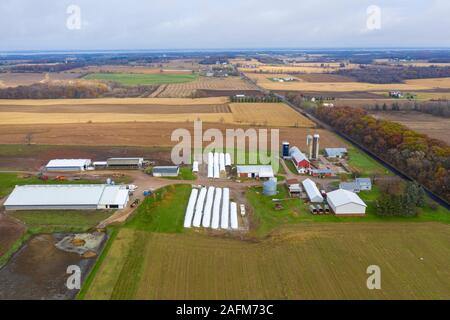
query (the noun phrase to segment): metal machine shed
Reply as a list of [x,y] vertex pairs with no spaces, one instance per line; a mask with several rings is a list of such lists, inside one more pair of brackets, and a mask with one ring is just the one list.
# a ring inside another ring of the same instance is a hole
[[327,201],[333,211],[337,215],[364,215],[367,206],[356,193],[351,192],[347,190],[339,189],[326,194],[327,196]]
[[102,185],[35,185],[17,186],[13,191],[4,204],[6,210],[84,210],[107,209],[116,208],[120,209],[125,207],[129,199],[128,195],[128,191],[125,186]]
[[348,152],[347,148],[325,148],[325,153],[326,157],[333,158],[340,158],[346,155]]
[[157,167],[153,167],[152,171],[152,175],[156,177],[175,177],[179,175],[179,167],[177,166],[159,166]]
[[316,183],[310,179],[307,179],[302,182],[303,186],[307,194],[310,201],[314,203],[322,203],[324,199],[316,185]]
[[108,168],[112,169],[116,168],[117,169],[137,169],[142,167],[143,166],[144,158],[137,157],[135,158],[111,158],[107,159],[107,164]]
[[55,159],[49,161],[45,168],[48,171],[53,171],[57,172],[62,171],[83,171],[87,169],[91,164],[91,160],[89,159]]

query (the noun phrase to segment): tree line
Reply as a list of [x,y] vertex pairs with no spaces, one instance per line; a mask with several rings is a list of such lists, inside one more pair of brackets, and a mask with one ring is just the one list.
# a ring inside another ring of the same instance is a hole
[[409,102],[399,103],[395,102],[389,105],[385,103],[381,104],[375,103],[377,104],[365,106],[369,110],[382,111],[415,111],[423,113],[429,114],[440,117],[450,118],[450,101],[430,101],[420,102],[416,101],[414,102]]
[[450,203],[450,147],[444,142],[413,131],[398,123],[386,120],[378,119],[368,115],[367,111],[361,108],[336,107],[332,108],[318,107],[315,111],[316,116],[364,146],[395,167]]
[[380,216],[402,216],[411,217],[416,216],[418,212],[418,208],[423,208],[426,203],[426,195],[424,190],[420,185],[415,182],[407,182],[406,186],[397,180],[393,181],[390,181],[380,186],[381,195],[376,202],[376,213]]
[[38,83],[26,86],[22,86],[0,89],[0,99],[88,99],[108,97],[124,98],[135,97],[149,97],[159,86],[141,86],[129,87],[114,83],[86,83],[79,82],[71,84]]
[[334,74],[350,77],[359,82],[363,82],[379,84],[401,83],[405,80],[410,79],[440,78],[450,77],[450,67],[426,66],[428,67],[402,66],[395,66],[371,65],[367,66],[361,65],[360,68],[352,69],[341,69],[334,72]]

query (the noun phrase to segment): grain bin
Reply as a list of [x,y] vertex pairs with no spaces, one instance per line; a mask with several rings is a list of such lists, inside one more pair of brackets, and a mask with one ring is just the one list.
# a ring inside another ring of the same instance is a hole
[[267,196],[272,196],[277,194],[277,179],[275,178],[271,178],[263,184],[263,194]]

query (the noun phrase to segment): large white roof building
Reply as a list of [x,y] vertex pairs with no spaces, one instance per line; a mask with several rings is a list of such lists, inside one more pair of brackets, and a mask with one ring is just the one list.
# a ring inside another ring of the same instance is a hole
[[49,161],[45,168],[48,171],[83,171],[87,169],[91,164],[91,160],[89,159],[55,159]]
[[367,206],[356,193],[347,190],[339,189],[326,194],[327,196],[327,200],[329,205],[333,211],[337,215],[364,215],[366,210]]
[[34,185],[16,186],[4,204],[6,210],[84,210],[107,209],[120,209],[125,208],[129,199],[128,189],[124,186],[99,184],[100,185]]

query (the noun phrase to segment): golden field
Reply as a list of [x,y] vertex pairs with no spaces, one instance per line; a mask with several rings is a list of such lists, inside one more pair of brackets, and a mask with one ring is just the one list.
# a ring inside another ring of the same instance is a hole
[[88,99],[44,99],[34,100],[30,99],[26,100],[22,100],[0,99],[0,105],[29,106],[38,106],[61,105],[97,105],[102,104],[107,105],[111,104],[122,105],[130,104],[135,105],[200,105],[223,104],[228,102],[228,97],[211,97],[209,98],[201,98],[197,99],[183,98],[110,98]]
[[376,84],[357,82],[305,82],[300,81],[290,82],[285,82],[281,83],[270,80],[273,76],[265,74],[259,74],[247,73],[246,75],[253,80],[260,86],[266,89],[271,90],[307,91],[340,92],[363,91],[388,91],[393,90],[410,91],[421,90],[444,89],[450,89],[450,78],[438,78],[426,79],[406,80],[405,83],[395,84]]
[[298,127],[314,127],[314,124],[308,119],[284,104],[280,103],[232,103],[230,106],[232,113],[234,123],[239,123],[259,125]]
[[6,100],[0,101],[0,125],[62,124],[77,123],[117,123],[140,122],[191,122],[199,119],[204,122],[255,125],[295,127],[313,127],[313,123],[283,103],[258,103],[228,104],[228,98],[178,99],[149,98],[145,99],[103,99],[81,100]]

